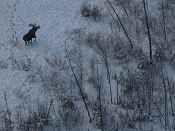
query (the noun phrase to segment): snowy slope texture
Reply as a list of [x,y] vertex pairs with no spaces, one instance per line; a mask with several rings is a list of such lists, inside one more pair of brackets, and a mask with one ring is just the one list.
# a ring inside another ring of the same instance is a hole
[[[174,102],[175,94],[174,90],[175,84],[175,46],[174,42],[175,16],[175,4],[173,0],[100,0],[14,0],[0,0],[0,99],[0,130],[5,131],[79,131],[116,131],[120,130],[125,131],[131,130],[132,131],[141,130],[145,131],[160,130],[174,130],[174,113],[175,106]],[[28,24],[38,24],[41,28],[36,32],[37,39],[27,47],[22,39],[23,35],[27,33],[30,28]],[[152,49],[149,47],[152,43]],[[152,55],[149,54],[152,50]]]

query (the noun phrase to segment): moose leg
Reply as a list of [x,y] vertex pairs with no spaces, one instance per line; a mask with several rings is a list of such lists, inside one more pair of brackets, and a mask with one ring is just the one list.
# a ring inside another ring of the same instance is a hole
[[27,47],[30,43],[30,41],[25,41],[25,44]]
[[32,43],[32,39],[31,38],[30,43]]
[[36,36],[32,37],[34,38],[34,41],[36,41]]

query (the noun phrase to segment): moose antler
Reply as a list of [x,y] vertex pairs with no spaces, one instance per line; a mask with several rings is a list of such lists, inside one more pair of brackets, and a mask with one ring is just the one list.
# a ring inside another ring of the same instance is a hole
[[37,25],[36,23],[34,24],[29,24],[29,27],[36,28],[40,29],[40,25]]
[[36,22],[35,24],[29,24],[29,27],[36,27],[37,26]]

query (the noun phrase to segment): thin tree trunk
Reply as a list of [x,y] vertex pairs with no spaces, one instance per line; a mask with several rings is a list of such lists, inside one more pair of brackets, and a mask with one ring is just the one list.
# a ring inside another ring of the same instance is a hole
[[73,74],[73,76],[75,80],[76,84],[79,89],[81,98],[82,98],[85,108],[87,112],[89,118],[89,122],[93,121],[92,120],[92,119],[89,108],[88,107],[88,103],[87,105],[86,99],[83,92],[82,88],[77,76],[76,75],[73,68],[71,61],[69,57],[69,53],[65,44],[66,59],[67,58],[69,66],[70,66],[71,71]]
[[150,56],[149,55],[150,59],[150,64],[152,64],[152,40],[150,30],[150,28],[148,16],[147,6],[149,6],[145,3],[148,1],[144,0],[143,0],[144,10],[145,14],[145,18],[147,31],[148,38],[149,42],[149,46]]
[[104,62],[106,70],[107,76],[107,80],[109,85],[110,93],[110,100],[112,105],[113,103],[113,97],[112,90],[111,77],[110,68],[108,59],[107,50],[99,45],[98,47],[102,53],[102,55]]
[[162,70],[163,79],[162,83],[163,81],[164,95],[164,110],[165,114],[164,112],[165,122],[165,128],[169,127],[168,126],[168,105],[167,101],[168,103],[167,98],[168,100],[167,96],[168,98],[167,94],[167,90],[166,83],[163,71]]
[[119,83],[117,75],[116,78],[116,83],[117,93],[116,91],[117,95],[117,104],[119,104]]
[[51,108],[53,104],[53,98],[50,102],[49,107],[47,113],[47,117],[46,115],[47,119],[48,120]]
[[167,43],[167,35],[166,22],[166,16],[165,12],[166,12],[165,8],[165,4],[164,0],[162,0],[162,19],[163,27],[164,41],[166,45]]
[[111,30],[113,34],[113,28],[112,24],[114,23],[115,25],[115,21],[118,28],[120,33],[120,26],[119,28],[120,25],[118,21],[116,20],[111,11],[109,7],[107,6],[106,6],[108,11],[111,16],[113,20],[111,24]]
[[101,85],[102,87],[101,82],[98,69],[98,64],[97,67],[97,79],[98,91],[99,105],[100,111],[100,115],[101,127],[101,131],[104,131],[103,116],[102,104],[101,95]]
[[12,130],[13,126],[12,128],[12,123],[11,114],[8,103],[7,96],[6,92],[4,92],[4,99],[6,107],[7,119],[7,121],[5,123],[5,127],[7,131]]
[[173,101],[173,97],[171,91],[173,85],[170,84],[170,81],[168,77],[167,78],[168,90],[170,99],[170,103],[171,111],[172,116],[174,116],[174,111],[173,104],[174,106]]
[[121,8],[122,8],[127,16],[128,18],[129,16],[128,12],[124,5],[120,3]]
[[111,0],[106,0],[108,4],[114,13],[116,15],[117,19],[119,22],[122,28],[124,33],[128,40],[130,44],[131,50],[133,48],[133,44],[131,39],[126,29],[119,16],[117,12],[114,7],[110,1]]
[[111,75],[109,67],[108,59],[106,55],[104,59],[105,59],[105,64],[107,73],[107,77],[110,90],[110,96],[111,104],[113,104],[113,97],[112,90],[111,79]]

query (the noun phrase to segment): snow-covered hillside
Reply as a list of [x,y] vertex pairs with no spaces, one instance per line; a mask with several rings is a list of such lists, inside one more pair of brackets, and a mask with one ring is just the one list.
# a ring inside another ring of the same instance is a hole
[[[111,0],[118,14],[114,11],[106,0],[102,1],[94,0],[89,1],[85,0],[0,0],[0,104],[0,130],[17,131],[31,130],[44,131],[96,131],[100,130],[104,131],[129,130],[174,130],[174,122],[174,106],[175,60],[175,50],[173,35],[174,25],[170,21],[175,19],[168,16],[173,14],[173,4],[165,10],[167,17],[164,23],[160,22],[162,19],[162,14],[160,6],[161,1],[155,0],[153,1],[149,0],[146,8],[149,20],[147,27],[143,3],[139,0],[129,1],[115,0]],[[30,30],[30,23],[40,25],[40,29],[36,33],[37,39],[28,46],[26,46],[22,36]],[[149,64],[150,42],[149,35],[147,29],[149,25],[152,38],[153,64]],[[133,44],[133,49],[129,48],[129,44]],[[89,7],[90,13],[86,14]]]
[[[0,83],[1,86],[0,91],[1,100],[0,103],[1,107],[1,111],[8,110],[10,111],[15,110],[11,113],[13,118],[18,110],[22,113],[36,110],[39,103],[44,104],[47,108],[53,96],[49,97],[49,93],[45,93],[45,91],[42,86],[41,79],[38,73],[43,73],[37,71],[41,68],[44,69],[44,75],[48,75],[49,71],[47,64],[45,60],[47,58],[53,60],[56,56],[60,61],[64,59],[65,53],[65,40],[69,38],[69,34],[74,30],[82,28],[88,28],[88,30],[101,30],[101,26],[92,24],[84,21],[81,17],[80,8],[82,4],[85,0],[74,1],[72,0],[8,0],[0,0],[0,45],[1,43],[0,52],[1,56],[0,57],[1,68]],[[37,41],[33,42],[31,46],[26,46],[22,38],[24,34],[31,28],[27,25],[31,23],[35,23],[40,25],[41,29],[37,33]],[[23,112],[22,110],[27,108],[27,110]],[[30,116],[30,112],[26,114]],[[88,130],[90,127],[87,127]],[[78,90],[78,88],[74,90]]]

